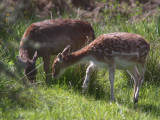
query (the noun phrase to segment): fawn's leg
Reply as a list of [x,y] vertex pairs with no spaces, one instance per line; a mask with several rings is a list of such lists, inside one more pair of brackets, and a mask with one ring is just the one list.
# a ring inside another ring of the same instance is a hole
[[135,83],[134,88],[134,93],[133,100],[136,104],[138,101],[139,94],[140,84],[140,75],[137,68],[136,67],[135,65],[134,67],[126,71],[131,75],[131,76],[134,80]]
[[84,80],[82,88],[83,88],[83,93],[86,93],[88,86],[90,78],[90,75],[93,70],[94,70],[95,66],[96,65],[92,62],[90,62],[90,64],[87,69],[86,71],[85,80]]
[[144,80],[145,71],[146,69],[145,62],[142,63],[137,65],[137,68],[141,78],[140,79],[140,86],[141,86]]

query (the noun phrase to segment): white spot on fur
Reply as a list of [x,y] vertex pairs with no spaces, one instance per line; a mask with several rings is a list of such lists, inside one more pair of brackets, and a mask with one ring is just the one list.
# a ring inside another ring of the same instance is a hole
[[112,54],[115,55],[123,55],[132,56],[136,55],[139,56],[139,52],[129,52],[131,53],[123,52],[116,52],[112,51]]
[[141,48],[145,48],[146,46],[147,45],[142,45]]

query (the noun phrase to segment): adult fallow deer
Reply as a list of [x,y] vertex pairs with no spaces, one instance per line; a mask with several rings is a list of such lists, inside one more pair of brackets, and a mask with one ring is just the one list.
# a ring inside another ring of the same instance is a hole
[[55,55],[59,53],[61,51],[68,45],[70,45],[73,51],[80,49],[83,46],[91,41],[95,38],[94,30],[93,29],[89,23],[81,20],[73,19],[52,19],[50,20],[46,20],[44,21],[31,24],[24,34],[20,42],[20,48],[19,52],[18,61],[22,62],[25,66],[25,74],[27,78],[28,79],[32,82],[35,82],[36,76],[36,61],[37,57],[42,57],[44,62],[44,69],[46,76],[46,83],[48,82],[49,78],[47,74],[49,74],[50,58],[51,55]]
[[57,57],[53,63],[52,70],[52,77],[56,77],[61,74],[62,74],[65,69],[72,65],[88,61],[92,61],[92,62],[87,69],[85,79],[83,85],[84,92],[87,89],[90,75],[90,73],[94,68],[96,66],[107,68],[109,69],[109,78],[111,85],[111,100],[114,100],[114,83],[115,69],[119,69],[126,70],[131,76],[134,80],[135,83],[134,88],[134,95],[133,99],[135,103],[138,102],[139,93],[140,87],[142,83],[144,78],[145,68],[145,60],[150,48],[150,45],[146,42],[144,38],[137,34],[129,33],[113,33],[109,34],[104,34],[100,36],[92,42],[87,46],[78,51],[71,53],[69,53],[69,46],[65,48],[63,52],[59,53]]

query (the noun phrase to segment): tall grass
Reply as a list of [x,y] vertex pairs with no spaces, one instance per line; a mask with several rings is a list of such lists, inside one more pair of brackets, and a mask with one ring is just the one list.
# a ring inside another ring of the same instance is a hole
[[13,72],[12,73],[17,77],[13,78],[8,76],[3,72],[0,73],[0,111],[1,109],[0,115],[1,119],[70,119],[137,119],[160,119],[160,100],[159,102],[160,94],[160,73],[159,75],[160,69],[159,63],[160,57],[160,39],[159,41],[160,33],[160,18],[155,18],[149,21],[145,20],[137,22],[131,22],[119,17],[119,20],[109,21],[106,18],[106,21],[101,23],[92,23],[97,37],[103,33],[120,32],[128,32],[140,34],[142,36],[150,43],[151,49],[148,56],[147,61],[147,66],[144,83],[140,91],[140,96],[138,104],[134,105],[132,101],[133,89],[133,83],[129,76],[127,75],[125,71],[116,71],[115,82],[115,102],[110,102],[110,86],[107,69],[98,69],[93,72],[91,78],[90,84],[87,92],[84,96],[81,91],[83,89],[81,88],[84,78],[85,72],[87,65],[82,65],[74,66],[68,69],[60,78],[56,80],[51,80],[53,84],[49,87],[44,84],[45,78],[43,67],[41,64],[43,62],[41,58],[38,59],[37,64],[38,68],[37,81],[37,85],[29,87],[26,87],[23,83],[25,80],[23,69],[18,67],[16,60],[16,55],[18,55],[18,48],[21,37],[28,26],[32,23],[39,20],[32,18],[29,22],[22,19],[18,20],[15,24],[9,26],[8,30],[0,32],[1,39],[0,48],[0,58],[2,63],[7,67],[6,69]]

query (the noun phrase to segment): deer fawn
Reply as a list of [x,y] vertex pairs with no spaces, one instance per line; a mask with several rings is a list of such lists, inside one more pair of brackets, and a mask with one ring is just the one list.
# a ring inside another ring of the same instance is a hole
[[137,34],[127,33],[112,33],[110,34],[104,34],[100,36],[92,42],[87,46],[78,51],[71,53],[69,53],[70,46],[67,46],[62,53],[59,53],[57,57],[53,63],[52,70],[52,77],[58,77],[59,74],[62,74],[65,69],[72,65],[73,65],[88,61],[92,61],[92,62],[87,69],[85,79],[83,85],[84,92],[85,92],[88,86],[89,79],[91,71],[93,70],[95,66],[97,66],[107,68],[108,66],[109,74],[109,79],[111,84],[110,89],[111,87],[111,100],[114,100],[114,84],[115,68],[119,69],[126,70],[131,76],[134,80],[135,83],[134,88],[134,95],[133,99],[135,103],[138,102],[139,93],[140,87],[142,83],[144,78],[145,68],[145,60],[150,48],[150,45],[146,42],[144,38]]
[[23,63],[25,66],[25,71],[24,71],[26,76],[31,82],[35,82],[36,78],[36,61],[37,57],[42,57],[44,62],[44,69],[46,76],[46,83],[49,82],[49,76],[46,74],[49,74],[50,58],[51,55],[55,55],[57,54],[64,49],[67,45],[71,46],[73,51],[80,49],[83,46],[93,40],[94,40],[95,36],[94,31],[90,24],[87,22],[81,20],[71,19],[54,19],[50,20],[46,20],[41,22],[34,23],[27,29],[22,38],[20,42],[20,45],[19,56],[17,56],[19,62]]

